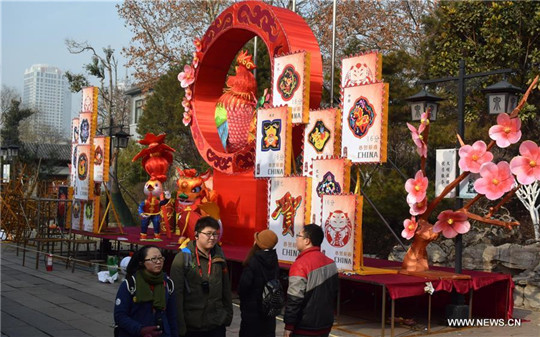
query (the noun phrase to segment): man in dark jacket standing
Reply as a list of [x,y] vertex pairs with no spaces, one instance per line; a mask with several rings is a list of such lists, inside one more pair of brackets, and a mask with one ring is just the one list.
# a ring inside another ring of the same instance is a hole
[[179,252],[174,259],[171,268],[171,276],[177,287],[175,292],[178,309],[178,327],[180,336],[193,337],[226,337],[226,327],[231,324],[233,314],[231,290],[227,265],[223,252],[217,243],[219,236],[219,223],[211,217],[201,217],[195,225],[195,242],[190,242],[187,247],[189,253]]
[[338,287],[338,274],[335,262],[324,255],[319,249],[324,237],[321,227],[314,224],[305,225],[301,232],[296,235],[296,245],[300,253],[296,260],[292,265],[289,274],[289,283],[287,301],[284,317],[285,328],[284,337],[317,336],[329,336],[334,320],[334,310]]

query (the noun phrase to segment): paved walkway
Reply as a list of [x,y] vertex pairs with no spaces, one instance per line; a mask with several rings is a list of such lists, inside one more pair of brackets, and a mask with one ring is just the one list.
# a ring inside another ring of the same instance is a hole
[[[12,337],[66,336],[71,337],[87,336],[108,337],[113,335],[112,323],[113,302],[119,284],[100,283],[89,267],[76,268],[74,274],[59,261],[55,261],[52,272],[45,271],[44,263],[40,261],[40,268],[35,270],[35,254],[27,254],[26,266],[22,267],[22,255],[16,256],[14,247],[7,243],[2,243],[0,246],[1,266],[1,335]],[[433,324],[430,335],[459,336],[523,336],[540,337],[540,312],[516,308],[515,317],[524,319],[521,327],[492,327],[453,329],[448,327]],[[380,323],[367,321],[347,316],[341,316],[334,327],[330,336],[381,336]],[[407,328],[397,325],[395,332],[396,337],[428,335],[424,325],[418,324],[412,328]],[[234,308],[234,319],[232,325],[227,330],[227,336],[237,336],[240,323],[240,314],[237,299]],[[276,335],[280,337],[284,325],[278,316]],[[389,324],[385,332],[385,336],[390,336]]]

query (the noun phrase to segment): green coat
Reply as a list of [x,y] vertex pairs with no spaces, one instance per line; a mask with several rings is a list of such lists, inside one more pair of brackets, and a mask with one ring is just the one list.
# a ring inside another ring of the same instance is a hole
[[[210,276],[208,279],[208,256],[199,250],[199,260],[201,265],[202,279],[198,267],[195,252],[196,247],[194,240],[186,246],[191,252],[191,259],[185,263],[185,257],[190,255],[180,252],[175,256],[171,268],[171,276],[176,286],[175,292],[178,317],[178,328],[181,336],[185,335],[187,331],[204,331],[211,330],[220,326],[230,326],[233,314],[231,288],[226,260],[221,248],[217,245],[211,250],[212,264]],[[209,291],[205,292],[202,285],[202,280],[209,280]]]

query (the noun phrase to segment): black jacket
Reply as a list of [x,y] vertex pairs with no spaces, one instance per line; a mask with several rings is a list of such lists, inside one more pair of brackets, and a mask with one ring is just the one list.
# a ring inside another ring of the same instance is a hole
[[268,250],[264,251],[256,251],[250,260],[248,265],[244,268],[239,282],[238,289],[240,299],[241,323],[239,337],[275,337],[276,322],[274,317],[266,317],[261,314],[261,304],[263,288],[266,282],[279,276],[279,268],[276,250]]

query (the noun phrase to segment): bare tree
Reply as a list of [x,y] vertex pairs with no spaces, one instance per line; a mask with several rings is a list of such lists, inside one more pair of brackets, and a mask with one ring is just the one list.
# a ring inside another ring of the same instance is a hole
[[[127,0],[117,6],[119,14],[133,32],[132,43],[128,48],[124,48],[123,52],[129,59],[128,65],[135,68],[135,79],[145,88],[149,88],[159,77],[180,61],[182,55],[194,50],[192,43],[193,39],[202,37],[208,27],[222,11],[232,4],[232,1],[219,0],[207,1],[190,0],[152,1]],[[341,49],[354,43],[359,51],[375,49],[390,51],[398,49],[417,53],[423,36],[421,17],[433,9],[433,1],[338,1],[337,10],[337,46]],[[313,31],[320,43],[325,69],[329,70],[332,35],[332,2],[325,0],[297,0],[295,12],[304,18]],[[271,5],[284,8],[292,9],[293,0],[265,0]]]
[[535,241],[540,241],[540,215],[539,217],[540,204],[537,205],[538,198],[540,194],[540,185],[538,179],[533,183],[528,185],[524,185],[515,192],[521,202],[530,213],[533,225],[535,237]]
[[[98,118],[102,125],[106,125],[109,129],[114,125],[129,125],[129,111],[127,101],[123,89],[119,88],[118,77],[118,61],[114,54],[115,50],[110,47],[110,46],[102,49],[103,54],[98,54],[94,47],[87,42],[78,42],[71,39],[66,39],[65,42],[69,52],[73,54],[80,54],[86,52],[91,52],[91,63],[85,65],[85,69],[90,76],[96,77],[99,81],[100,106]],[[73,74],[66,71],[66,77],[70,83],[71,90],[77,92],[85,86],[89,86],[89,82],[85,76],[81,74]]]
[[48,143],[55,144],[65,142],[69,142],[69,138],[64,135],[56,128],[46,124],[42,124],[37,127],[31,125],[32,121],[27,120],[23,120],[20,124],[19,130],[20,136],[20,140],[24,143]]
[[128,57],[128,66],[136,68],[135,79],[146,89],[150,88],[160,76],[164,74],[173,66],[177,65],[183,55],[194,49],[192,42],[194,38],[202,36],[209,25],[222,11],[230,5],[232,1],[221,0],[213,1],[185,0],[161,1],[147,1],[127,0],[117,6],[119,14],[125,21],[127,26],[133,33],[132,42],[129,47],[123,49],[123,53]]
[[[4,116],[12,106],[13,99],[14,100],[21,101],[20,93],[18,92],[16,88],[7,86],[3,84],[0,92],[1,106],[1,116]],[[0,128],[3,127],[4,123],[4,117],[0,118]]]

